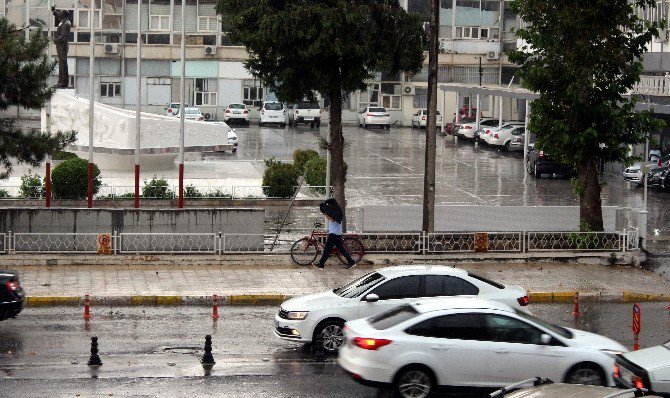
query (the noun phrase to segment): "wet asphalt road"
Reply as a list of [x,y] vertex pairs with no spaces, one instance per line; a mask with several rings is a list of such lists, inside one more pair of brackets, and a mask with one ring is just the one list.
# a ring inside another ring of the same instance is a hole
[[[272,335],[273,319],[277,307],[220,307],[220,320],[212,322],[210,309],[205,307],[98,307],[92,309],[93,320],[85,324],[80,308],[63,307],[59,308],[28,308],[16,319],[0,322],[0,397],[90,397],[113,396],[182,397],[200,396],[237,397],[376,397],[377,391],[355,383],[339,369],[333,356],[325,362],[315,362],[309,346],[279,340]],[[630,330],[632,305],[620,303],[592,303],[582,303],[583,316],[576,322],[571,314],[572,304],[535,304],[530,307],[535,314],[565,326],[576,327],[608,336],[631,348],[633,343]],[[670,311],[666,309],[667,303],[642,303],[641,347],[658,344],[670,339]],[[203,370],[199,362],[206,333],[213,335],[213,355],[217,363],[211,377],[203,377]],[[93,379],[86,364],[90,356],[90,336],[98,336],[103,365],[97,379]]]

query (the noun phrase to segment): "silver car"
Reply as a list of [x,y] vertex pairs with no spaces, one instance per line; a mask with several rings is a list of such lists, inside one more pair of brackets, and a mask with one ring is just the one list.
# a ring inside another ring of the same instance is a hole
[[648,172],[651,172],[664,166],[665,165],[670,165],[670,154],[668,154],[655,161],[639,162],[634,164],[626,168],[623,172],[623,178],[624,180],[636,183],[638,185],[644,184],[644,174],[642,170],[643,166],[649,166]]

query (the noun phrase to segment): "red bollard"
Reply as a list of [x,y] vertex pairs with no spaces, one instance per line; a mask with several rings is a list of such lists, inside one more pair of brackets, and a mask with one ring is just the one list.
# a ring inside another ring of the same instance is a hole
[[638,333],[635,333],[634,336],[634,341],[633,350],[635,351],[639,350],[639,340]]
[[212,297],[212,306],[213,304],[212,311],[212,318],[215,320],[219,319],[218,308],[218,297],[215,293]]
[[573,316],[576,318],[581,316],[580,310],[579,297],[579,293],[577,292],[575,292],[574,299],[574,303]]
[[84,316],[83,316],[85,320],[89,320],[91,318],[90,311],[90,301],[89,294],[85,294],[84,305]]

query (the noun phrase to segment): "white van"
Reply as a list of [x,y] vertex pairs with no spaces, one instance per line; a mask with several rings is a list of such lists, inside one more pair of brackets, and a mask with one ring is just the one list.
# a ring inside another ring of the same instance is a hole
[[283,104],[279,102],[273,101],[266,101],[261,104],[260,110],[260,127],[269,124],[279,124],[283,128],[286,124],[286,119],[287,113],[285,108]]

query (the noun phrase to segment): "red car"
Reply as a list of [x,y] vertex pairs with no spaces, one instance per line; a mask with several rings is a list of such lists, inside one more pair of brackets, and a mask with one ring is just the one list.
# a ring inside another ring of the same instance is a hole
[[25,298],[25,293],[19,282],[18,276],[16,273],[0,270],[0,321],[17,316],[21,312]]

